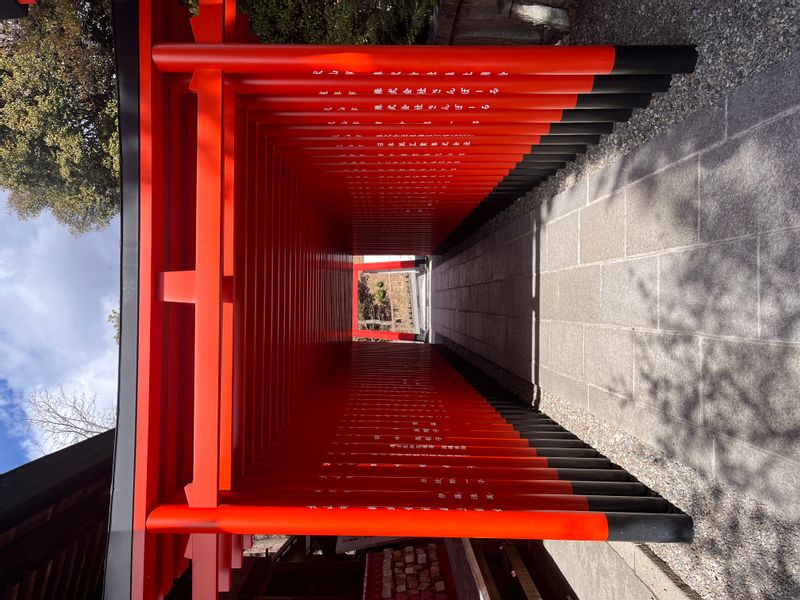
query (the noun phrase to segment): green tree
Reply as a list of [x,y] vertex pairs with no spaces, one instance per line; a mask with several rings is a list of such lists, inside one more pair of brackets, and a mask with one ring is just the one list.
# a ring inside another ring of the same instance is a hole
[[384,281],[376,281],[376,289],[374,293],[374,298],[375,296],[376,303],[380,304],[385,302],[387,298],[387,293],[384,287]]
[[114,331],[114,339],[119,346],[121,339],[121,317],[119,309],[116,308],[111,310],[111,311],[107,317],[107,322],[113,327]]
[[47,209],[75,235],[104,227],[119,210],[119,161],[113,41],[109,0],[42,0],[30,8],[29,18],[0,23],[0,186],[10,190],[9,206],[20,218],[29,219]]
[[250,15],[253,33],[266,43],[362,44],[410,44],[423,42],[436,0],[269,0],[242,0],[239,4],[242,11]]

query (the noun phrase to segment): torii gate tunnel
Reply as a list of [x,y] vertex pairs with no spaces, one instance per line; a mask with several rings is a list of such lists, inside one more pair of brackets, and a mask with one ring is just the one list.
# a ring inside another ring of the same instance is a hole
[[176,2],[114,0],[123,152],[123,329],[120,405],[106,598],[161,599],[192,560],[193,598],[212,598],[227,588],[252,534],[421,536],[682,542],[692,539],[691,519],[546,416],[490,387],[435,345],[353,341],[352,254],[430,254],[453,245],[524,192],[552,174],[669,85],[671,74],[692,71],[697,53],[689,47],[371,47],[264,45],[255,43],[233,1],[202,2],[194,19]]

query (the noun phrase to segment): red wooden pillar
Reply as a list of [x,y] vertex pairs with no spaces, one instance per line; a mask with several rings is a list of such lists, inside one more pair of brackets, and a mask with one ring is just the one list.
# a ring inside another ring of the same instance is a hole
[[[221,70],[199,70],[194,73],[193,88],[198,97],[197,207],[196,226],[194,416],[193,479],[185,488],[189,507],[217,507],[219,486],[221,369],[222,289],[223,250],[222,237],[223,191],[223,80]],[[193,586],[195,600],[216,598],[219,581],[218,559],[219,541],[217,535],[203,534],[192,534]]]
[[236,131],[236,115],[235,94],[230,88],[226,88],[223,97],[223,120],[224,124],[223,149],[223,175],[224,179],[223,196],[223,256],[221,366],[220,395],[220,453],[219,488],[223,490],[231,490],[233,473],[234,421],[233,395],[234,391],[234,310],[235,246],[234,242],[235,228],[235,165],[236,143],[234,132]]
[[132,536],[132,597],[137,598],[156,598],[158,591],[158,537],[146,531],[146,518],[159,501],[159,469],[161,457],[161,395],[162,379],[160,369],[163,344],[160,333],[163,329],[163,306],[159,300],[159,275],[163,269],[163,248],[160,238],[163,227],[163,130],[162,126],[164,89],[162,77],[154,71],[149,50],[152,44],[152,8],[147,1],[140,4],[139,44],[149,52],[141,54],[139,63],[140,77],[139,114],[141,132],[140,173],[140,224],[142,233],[140,238],[139,257],[141,276],[139,282],[139,316],[137,382],[137,401],[135,461]]

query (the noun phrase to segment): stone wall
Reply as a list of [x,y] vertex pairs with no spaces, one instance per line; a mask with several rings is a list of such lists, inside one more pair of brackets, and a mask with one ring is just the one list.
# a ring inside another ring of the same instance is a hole
[[659,136],[453,256],[439,258],[433,274],[433,326],[439,342],[444,337],[516,375],[618,427],[715,479],[733,486],[799,520],[800,462],[800,110],[800,59],[797,55],[730,92],[721,104],[700,111]]

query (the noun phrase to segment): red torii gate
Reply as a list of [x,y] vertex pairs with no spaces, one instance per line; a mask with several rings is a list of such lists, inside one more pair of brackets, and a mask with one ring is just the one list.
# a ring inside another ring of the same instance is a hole
[[[233,0],[200,3],[200,14],[191,20],[176,4],[140,0],[138,7],[138,188],[139,192],[138,315],[133,466],[133,490],[115,490],[115,504],[132,495],[131,596],[160,599],[192,559],[194,598],[212,598],[227,586],[251,534],[271,533],[681,541],[691,536],[691,520],[540,413],[518,413],[501,399],[486,400],[430,346],[352,344],[352,254],[429,254],[450,240],[459,226],[485,220],[564,164],[668,83],[670,73],[691,70],[695,54],[689,48],[539,47],[340,47],[255,45]],[[126,459],[117,446],[118,471]]]

